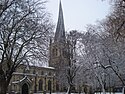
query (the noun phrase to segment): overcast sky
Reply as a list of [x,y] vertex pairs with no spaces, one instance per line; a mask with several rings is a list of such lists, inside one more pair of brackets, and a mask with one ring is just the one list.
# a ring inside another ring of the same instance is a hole
[[[102,0],[104,1],[100,0],[61,0],[62,4],[63,14],[64,18],[65,28],[66,31],[75,30],[85,31],[85,27],[89,24],[94,24],[99,20],[100,20],[104,19],[106,15],[110,12],[110,6],[108,2],[108,0]],[[51,16],[54,23],[55,25],[57,22],[58,16],[59,4],[60,0],[48,0],[47,7],[48,12],[51,13]]]

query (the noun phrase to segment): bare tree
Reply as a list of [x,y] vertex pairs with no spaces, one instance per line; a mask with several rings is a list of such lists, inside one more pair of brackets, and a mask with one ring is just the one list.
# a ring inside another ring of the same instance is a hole
[[25,0],[1,0],[0,3],[0,94],[6,94],[7,90],[7,88],[11,79],[13,72],[16,71],[17,67],[21,64],[26,64],[30,61],[34,59],[37,61],[42,59],[41,57],[45,56],[46,55],[46,51],[42,50],[45,48],[47,40],[49,40],[47,38],[50,31],[51,29],[52,31],[52,26],[46,13],[44,4],[46,3],[45,1]]
[[67,91],[68,94],[72,93],[70,92],[75,92],[75,82],[76,76],[80,66],[78,61],[76,57],[77,57],[76,54],[76,49],[77,39],[79,38],[78,34],[76,30],[71,31],[68,35],[67,33],[67,38],[66,42],[65,47],[63,50],[63,51],[65,58],[62,59],[60,56],[60,62],[58,66],[59,69],[57,75],[57,79],[58,79],[60,84],[61,84],[63,88],[61,89]]

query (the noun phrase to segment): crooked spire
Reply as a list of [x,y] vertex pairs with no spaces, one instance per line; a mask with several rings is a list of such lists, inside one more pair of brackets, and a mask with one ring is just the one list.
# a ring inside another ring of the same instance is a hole
[[61,0],[60,0],[59,11],[58,21],[55,34],[54,42],[65,42],[65,38],[66,40],[65,35],[65,29],[64,25],[63,12],[61,2]]

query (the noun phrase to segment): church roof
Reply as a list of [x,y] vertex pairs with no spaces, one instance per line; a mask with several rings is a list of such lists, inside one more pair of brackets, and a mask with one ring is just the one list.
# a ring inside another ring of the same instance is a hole
[[55,34],[54,42],[65,42],[65,29],[64,25],[63,12],[61,2],[60,0],[59,12],[58,21]]

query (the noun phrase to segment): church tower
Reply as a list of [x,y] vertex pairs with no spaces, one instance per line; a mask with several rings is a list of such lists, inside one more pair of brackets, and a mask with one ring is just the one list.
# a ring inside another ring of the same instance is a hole
[[66,39],[65,36],[65,29],[64,25],[63,12],[61,2],[60,0],[59,11],[58,21],[57,25],[54,39],[54,42],[59,42],[64,43]]
[[53,67],[57,70],[61,68],[66,65],[67,65],[67,59],[68,61],[67,56],[67,46],[65,33],[65,29],[63,16],[63,12],[61,2],[60,0],[59,11],[58,20],[55,34],[53,42],[51,39],[50,44],[50,56],[49,63],[50,67]]

